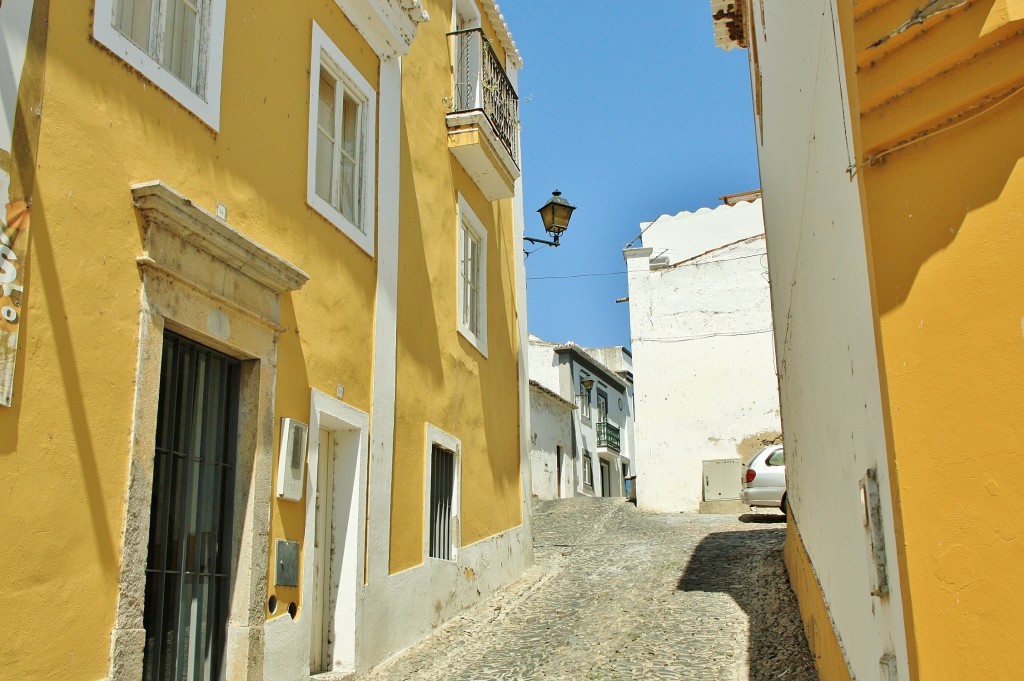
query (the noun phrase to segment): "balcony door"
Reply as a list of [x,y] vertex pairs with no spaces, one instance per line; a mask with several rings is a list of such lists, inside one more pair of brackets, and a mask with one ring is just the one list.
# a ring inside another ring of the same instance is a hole
[[478,57],[480,53],[480,34],[478,30],[481,25],[480,16],[473,0],[456,0],[454,26],[457,33],[456,46],[456,62],[454,66],[454,76],[456,100],[455,104],[456,110],[463,111],[479,108],[480,67]]

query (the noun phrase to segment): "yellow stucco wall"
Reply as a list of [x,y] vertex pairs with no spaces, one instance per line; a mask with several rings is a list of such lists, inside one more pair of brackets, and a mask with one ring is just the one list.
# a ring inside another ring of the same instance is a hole
[[[102,678],[106,675],[115,607],[138,349],[140,279],[135,257],[141,254],[140,223],[128,185],[160,179],[212,213],[218,200],[227,206],[229,224],[310,274],[311,280],[301,291],[284,297],[279,347],[275,430],[282,415],[308,420],[310,385],[331,394],[343,383],[348,404],[370,411],[372,326],[376,262],[305,204],[311,23],[316,20],[376,87],[378,59],[333,3],[290,5],[242,0],[227,3],[221,131],[215,134],[185,109],[91,39],[93,2],[70,0],[51,13],[45,68],[45,98],[37,152],[38,175],[33,200],[31,256],[14,408],[0,410],[0,466],[10,485],[4,505],[6,550],[0,553],[0,572],[8,577],[11,606],[18,614],[18,627],[10,627],[0,646],[9,678],[69,678]],[[302,504],[273,503],[271,537],[302,538]],[[297,594],[280,593],[282,601],[297,599]]]
[[[515,258],[521,257],[521,245],[513,242],[512,201],[488,202],[448,149],[444,99],[451,93],[451,70],[445,35],[451,27],[451,2],[425,2],[432,21],[421,26],[403,71],[401,211],[396,418],[392,508],[391,569],[394,573],[420,564],[424,561],[425,426],[428,422],[462,441],[461,535],[464,546],[521,524],[518,382],[518,345],[514,274]],[[488,355],[485,359],[457,330],[457,198],[460,192],[487,230],[487,295]],[[484,31],[493,36],[493,29],[484,16]]]
[[1024,225],[1024,45],[1023,23],[1006,2],[989,0],[958,7],[921,28],[893,37],[891,47],[869,47],[920,3],[894,2],[865,18],[857,27],[863,159],[874,155],[883,161],[862,169],[881,343],[882,370],[898,489],[893,491],[902,532],[902,566],[912,677],[920,679],[975,678],[982,668],[986,679],[1018,679],[1024,656],[1017,645],[1024,598],[1013,585],[1024,550],[1012,472],[1019,462],[1020,416],[1024,387],[1019,378],[1024,362],[1021,301],[1024,297],[1024,262],[1020,257]]
[[792,514],[788,518],[784,555],[791,586],[797,596],[805,634],[821,681],[850,681],[851,677],[843,651],[835,632],[818,580]]

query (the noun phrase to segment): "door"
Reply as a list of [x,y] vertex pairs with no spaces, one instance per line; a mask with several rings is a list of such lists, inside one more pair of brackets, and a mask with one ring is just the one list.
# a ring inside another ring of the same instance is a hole
[[606,461],[602,459],[600,463],[602,497],[610,497],[611,495],[610,464]]
[[563,458],[562,449],[560,445],[556,445],[556,498],[562,498],[562,480]]
[[232,571],[232,511],[234,503],[234,481],[238,443],[237,428],[240,362],[232,358],[169,332],[164,333],[161,367],[143,621],[145,641],[142,677],[144,681],[176,681],[180,679],[223,680],[224,658]]
[[330,558],[332,552],[333,534],[333,489],[335,448],[333,432],[320,427],[318,446],[318,470],[315,503],[314,553],[312,600],[310,663],[310,673],[330,672],[333,637],[331,598],[332,586]]
[[310,673],[335,672],[352,672],[355,668],[356,591],[360,576],[357,569],[358,543],[358,500],[357,487],[359,452],[363,445],[359,428],[338,419],[329,419],[321,412],[317,431],[316,494],[307,503],[314,504],[312,595],[310,613]]

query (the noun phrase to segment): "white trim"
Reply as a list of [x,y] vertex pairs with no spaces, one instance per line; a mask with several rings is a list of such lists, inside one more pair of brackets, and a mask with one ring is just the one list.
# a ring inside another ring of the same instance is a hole
[[430,16],[422,5],[421,0],[334,0],[338,6],[381,59],[400,57],[408,53],[411,44],[417,32],[418,24],[428,21]]
[[[487,308],[488,290],[488,275],[487,270],[488,254],[487,231],[460,192],[458,196],[458,219],[456,232],[457,244],[456,272],[457,292],[457,314],[458,330],[485,358],[488,354],[487,334],[488,322]],[[468,228],[479,241],[480,253],[480,266],[478,287],[479,303],[479,333],[474,333],[469,327],[463,317],[464,303],[464,294],[461,273],[464,258],[462,232],[464,226]]]
[[[376,116],[376,91],[320,27],[313,21],[309,97],[309,120],[307,158],[307,203],[370,255],[374,255],[375,222]],[[345,218],[340,211],[316,194],[316,156],[318,104],[321,68],[325,68],[343,86],[360,100],[360,145],[359,154],[362,228]]]
[[203,93],[196,93],[174,75],[161,66],[157,60],[117,30],[113,23],[115,0],[96,0],[93,29],[93,37],[101,44],[194,114],[215,131],[219,132],[225,23],[226,0],[209,0],[207,34],[208,39],[206,63],[200,66],[205,70],[205,87]]
[[[458,562],[459,551],[461,544],[461,471],[462,454],[461,441],[457,438],[428,423],[425,427],[424,483],[423,554],[424,561]],[[438,559],[430,556],[430,503],[431,493],[430,486],[432,467],[432,449],[435,444],[454,454],[454,476],[451,512],[451,551],[449,560]]]

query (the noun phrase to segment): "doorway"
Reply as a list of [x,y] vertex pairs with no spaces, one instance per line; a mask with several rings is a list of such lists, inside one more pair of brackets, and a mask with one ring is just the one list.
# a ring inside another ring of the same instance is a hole
[[609,463],[602,458],[600,461],[601,485],[601,497],[611,497],[611,485],[610,472],[611,468]]
[[322,419],[317,432],[315,493],[309,503],[314,504],[313,565],[311,584],[310,653],[310,673],[355,671],[356,590],[359,579],[357,567],[358,509],[357,485],[360,441],[360,429],[339,423],[324,424]]
[[145,635],[142,678],[146,681],[160,681],[184,678],[223,679],[232,571],[234,481],[238,443],[239,361],[165,330],[164,335],[154,461],[154,471],[143,618]]

